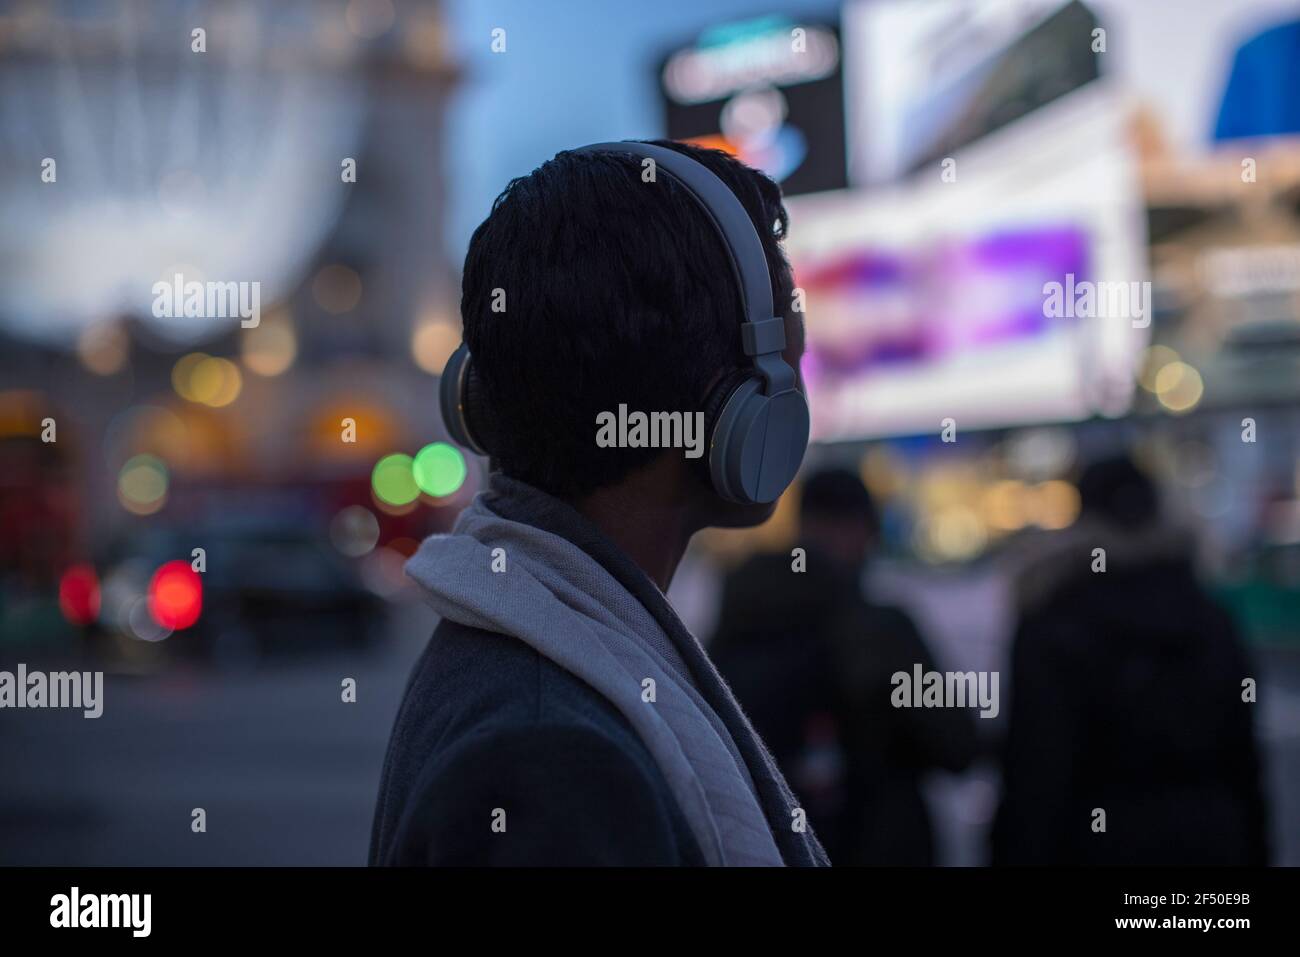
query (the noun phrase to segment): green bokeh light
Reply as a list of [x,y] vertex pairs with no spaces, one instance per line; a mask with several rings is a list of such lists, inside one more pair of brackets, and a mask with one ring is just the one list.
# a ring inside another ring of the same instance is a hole
[[159,458],[148,454],[141,454],[133,457],[125,463],[119,474],[118,486],[121,496],[133,504],[144,505],[155,503],[167,493],[169,478],[166,466]]
[[466,480],[467,466],[463,454],[452,445],[442,442],[436,442],[422,448],[415,457],[412,470],[415,482],[422,491],[434,497],[445,497],[458,491]]
[[412,471],[413,460],[408,454],[396,453],[384,457],[376,464],[372,473],[372,488],[375,495],[380,501],[392,506],[403,506],[411,503],[419,496],[419,490]]

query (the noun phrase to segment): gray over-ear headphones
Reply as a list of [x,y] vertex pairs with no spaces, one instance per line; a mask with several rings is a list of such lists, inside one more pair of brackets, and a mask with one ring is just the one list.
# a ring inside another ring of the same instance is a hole
[[[741,296],[744,313],[740,328],[743,349],[753,366],[724,377],[708,397],[704,408],[709,472],[715,491],[732,502],[749,504],[774,502],[795,478],[806,450],[809,433],[809,409],[804,395],[796,386],[796,373],[781,355],[785,344],[784,320],[774,314],[771,282],[762,242],[743,204],[713,172],[692,158],[668,148],[637,142],[614,142],[585,146],[576,152],[620,153],[651,161],[692,195],[722,238]],[[464,342],[447,361],[440,385],[440,405],[450,437],[480,454],[492,454],[475,433],[473,422],[482,422],[483,393]]]

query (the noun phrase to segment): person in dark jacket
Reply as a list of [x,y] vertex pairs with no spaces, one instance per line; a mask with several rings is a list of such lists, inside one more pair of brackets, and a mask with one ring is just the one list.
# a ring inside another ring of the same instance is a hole
[[[463,275],[463,331],[482,387],[492,463],[489,485],[460,516],[451,534],[427,539],[406,569],[442,619],[409,681],[388,746],[372,831],[370,862],[384,865],[825,865],[826,854],[775,764],[701,647],[663,596],[693,533],[707,526],[749,526],[768,519],[775,506],[732,504],[714,491],[703,463],[677,448],[597,444],[599,417],[616,409],[679,412],[693,418],[720,383],[745,370],[741,294],[718,228],[672,176],[647,179],[639,159],[625,153],[564,152],[508,186],[471,240]],[[721,152],[660,141],[706,166],[738,197],[760,237],[785,338],[784,360],[796,371],[803,344],[801,319],[792,310],[793,279],[780,244],[787,221],[778,186]]]
[[1161,520],[1156,486],[1129,458],[1104,459],[1086,469],[1080,480],[1081,516],[1074,529],[1061,533],[1053,554],[1037,558],[1021,580],[1021,616],[1013,646],[1008,737],[1005,744],[1003,797],[992,832],[994,864],[1077,865],[1258,865],[1267,861],[1266,818],[1252,719],[1254,698],[1242,683],[1256,678],[1227,614],[1208,596],[1193,574],[1193,540]]
[[833,862],[851,865],[930,865],[936,859],[930,819],[919,782],[928,769],[963,770],[976,750],[975,723],[969,710],[949,708],[896,708],[891,705],[892,676],[921,664],[923,671],[935,670],[932,658],[912,619],[900,609],[867,601],[859,580],[879,533],[875,505],[858,475],[835,467],[812,474],[802,486],[796,553],[754,555],[726,576],[717,631],[709,647],[714,660],[811,815]]

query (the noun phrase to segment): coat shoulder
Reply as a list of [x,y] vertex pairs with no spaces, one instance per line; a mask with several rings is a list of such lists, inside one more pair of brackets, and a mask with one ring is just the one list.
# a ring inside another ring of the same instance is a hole
[[371,863],[699,863],[699,853],[660,769],[630,724],[601,694],[515,638],[445,621],[438,626],[412,674],[390,739],[372,837]]

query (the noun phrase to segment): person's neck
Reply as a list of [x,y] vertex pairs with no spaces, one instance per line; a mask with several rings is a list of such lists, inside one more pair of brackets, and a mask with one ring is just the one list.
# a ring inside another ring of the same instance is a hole
[[597,490],[572,503],[573,507],[594,524],[666,593],[692,536],[697,529],[690,518],[690,510],[677,495],[664,491],[672,485],[660,482],[651,468],[634,474],[617,485]]

